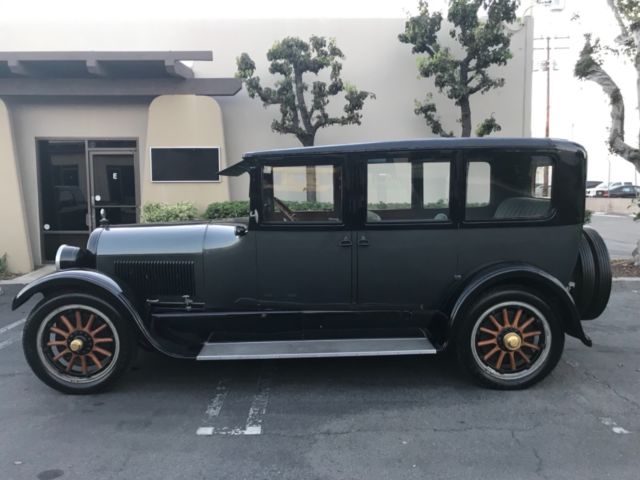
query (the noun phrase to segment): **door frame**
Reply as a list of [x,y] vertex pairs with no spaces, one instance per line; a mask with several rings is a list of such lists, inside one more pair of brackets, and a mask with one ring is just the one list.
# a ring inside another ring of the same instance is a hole
[[87,151],[88,171],[88,211],[90,223],[90,231],[94,230],[98,226],[96,220],[96,210],[99,208],[109,208],[109,206],[95,206],[95,193],[94,189],[95,185],[94,164],[93,157],[96,155],[131,155],[133,163],[134,175],[134,195],[135,199],[133,205],[125,205],[120,207],[128,207],[133,206],[136,211],[136,223],[139,222],[140,206],[140,201],[139,176],[137,157],[137,149],[98,149],[94,148]]
[[[40,264],[50,264],[54,261],[45,259],[45,246],[44,237],[46,232],[43,227],[43,204],[40,151],[38,147],[39,141],[60,142],[83,142],[85,149],[85,166],[87,170],[87,175],[84,179],[88,194],[91,190],[91,175],[88,169],[91,167],[89,157],[90,152],[133,152],[136,196],[136,222],[140,217],[140,192],[141,184],[139,156],[140,148],[140,137],[130,137],[124,136],[120,137],[86,136],[35,136],[33,145],[35,150],[36,184],[37,206],[38,206],[37,223],[40,259]],[[135,147],[114,148],[90,147],[90,141],[135,142]],[[93,228],[88,225],[86,231],[55,231],[59,234],[87,234],[87,239]],[[87,215],[91,214],[91,200],[87,194]]]

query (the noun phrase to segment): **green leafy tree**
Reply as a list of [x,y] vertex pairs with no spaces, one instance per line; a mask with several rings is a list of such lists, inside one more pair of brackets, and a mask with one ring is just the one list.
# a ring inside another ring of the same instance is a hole
[[[462,55],[458,57],[449,48],[442,45],[438,35],[442,27],[443,14],[439,12],[429,12],[428,1],[420,0],[418,6],[418,15],[409,18],[405,24],[405,31],[398,36],[401,42],[413,45],[412,53],[425,55],[418,57],[418,71],[421,76],[434,79],[436,88],[454,102],[460,109],[461,136],[466,137],[471,136],[472,124],[470,97],[477,93],[483,94],[493,89],[501,87],[505,84],[504,78],[492,78],[487,71],[493,65],[505,65],[512,56],[510,49],[510,34],[505,28],[505,23],[513,23],[516,19],[516,10],[519,4],[519,0],[449,0],[447,19],[450,25],[448,35],[461,45]],[[453,132],[445,128],[440,121],[432,95],[428,94],[425,102],[416,101],[415,113],[425,118],[427,124],[435,134],[442,136],[454,136]],[[492,115],[476,127],[476,134],[480,137],[502,129]],[[487,19],[480,19],[479,15],[483,9]]]
[[[319,129],[335,125],[361,125],[362,109],[367,98],[375,98],[373,93],[361,90],[343,81],[341,76],[343,53],[337,46],[334,40],[312,35],[308,43],[296,37],[287,37],[275,43],[267,53],[267,58],[270,63],[269,73],[281,76],[272,87],[262,87],[261,78],[255,75],[256,64],[246,52],[237,58],[237,71],[236,76],[242,80],[251,99],[257,97],[262,101],[264,106],[278,105],[280,110],[280,118],[272,121],[271,127],[273,131],[283,134],[292,134],[305,146],[313,146]],[[332,115],[326,110],[331,98],[343,93],[346,101],[341,115],[337,116]],[[315,201],[315,168],[310,166],[307,170],[307,201]],[[320,80],[317,75],[324,69],[329,69],[329,82]],[[308,74],[314,74],[317,78],[310,84],[303,78]]]

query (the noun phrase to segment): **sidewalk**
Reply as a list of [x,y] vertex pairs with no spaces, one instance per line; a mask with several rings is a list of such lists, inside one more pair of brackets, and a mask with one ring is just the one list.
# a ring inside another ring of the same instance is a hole
[[41,266],[41,267],[29,273],[13,278],[6,280],[0,280],[0,285],[27,284],[44,276],[54,272],[55,270],[55,266],[51,264]]

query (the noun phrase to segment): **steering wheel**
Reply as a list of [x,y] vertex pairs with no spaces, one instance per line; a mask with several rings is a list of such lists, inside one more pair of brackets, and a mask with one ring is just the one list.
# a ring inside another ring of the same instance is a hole
[[295,221],[296,217],[295,213],[281,200],[278,198],[274,196],[273,198],[275,203],[286,218],[289,221]]

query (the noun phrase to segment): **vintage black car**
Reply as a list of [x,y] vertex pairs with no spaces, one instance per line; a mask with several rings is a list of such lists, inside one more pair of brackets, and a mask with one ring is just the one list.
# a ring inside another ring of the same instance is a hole
[[431,354],[454,350],[462,366],[481,384],[500,389],[523,388],[543,379],[559,362],[566,333],[592,345],[581,324],[602,314],[612,289],[608,252],[597,232],[584,226],[586,151],[570,141],[542,139],[433,139],[303,148],[250,153],[220,174],[230,176],[249,175],[251,217],[228,222],[161,225],[104,226],[93,231],[85,248],[60,246],[56,261],[58,271],[25,287],[13,300],[14,310],[38,293],[44,295],[26,321],[23,345],[27,360],[38,377],[53,388],[70,393],[91,393],[110,385],[128,366],[138,345],[172,357],[200,360]]

